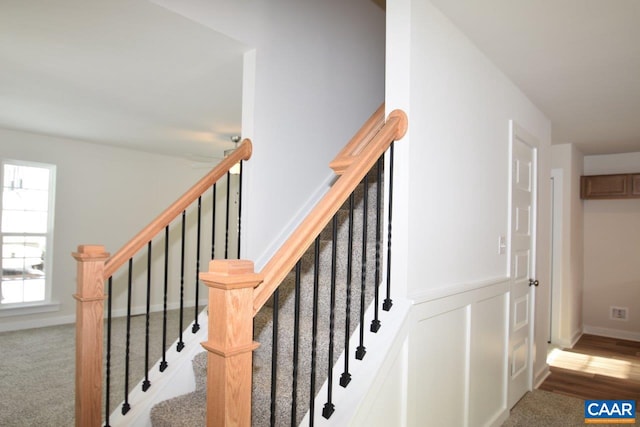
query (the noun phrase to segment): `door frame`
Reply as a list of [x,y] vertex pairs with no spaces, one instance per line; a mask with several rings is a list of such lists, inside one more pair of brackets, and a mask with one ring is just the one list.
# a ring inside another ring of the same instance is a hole
[[563,257],[562,249],[563,219],[563,193],[564,189],[563,184],[564,177],[563,170],[559,168],[551,169],[552,196],[551,205],[551,264],[550,303],[549,307],[550,323],[550,345],[562,345],[562,301],[563,271],[562,267]]
[[[508,231],[507,270],[510,286],[510,296],[513,279],[512,262],[512,249],[513,237],[512,233],[513,217],[513,183],[514,143],[517,138],[532,148],[532,174],[531,180],[533,184],[531,222],[531,253],[530,278],[535,278],[537,265],[537,236],[539,169],[538,155],[539,151],[539,140],[514,121],[509,120],[509,159],[508,208]],[[529,305],[528,309],[530,314],[528,333],[528,349],[529,355],[526,368],[527,390],[531,391],[533,387],[533,372],[535,344],[535,287],[531,286],[529,290]],[[509,408],[509,399],[511,351],[510,347],[511,331],[511,305],[509,301],[507,332],[507,388],[506,392],[507,402]]]

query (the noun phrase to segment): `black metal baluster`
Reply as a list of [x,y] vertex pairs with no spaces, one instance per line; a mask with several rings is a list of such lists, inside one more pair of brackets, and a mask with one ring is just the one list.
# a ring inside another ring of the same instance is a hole
[[297,425],[296,418],[297,396],[298,365],[299,353],[298,347],[299,341],[300,317],[300,289],[301,267],[301,259],[296,263],[295,270],[295,284],[294,307],[294,331],[293,335],[294,339],[293,346],[293,356],[292,387],[292,395],[291,426]]
[[279,302],[279,287],[273,292],[272,330],[272,345],[271,368],[271,391],[270,414],[270,424],[272,427],[276,425],[276,401],[277,379],[278,344],[278,322],[279,318],[278,314]]
[[145,335],[145,378],[142,384],[142,389],[145,393],[151,385],[149,378],[149,339],[150,317],[151,272],[152,241],[148,241],[148,246],[147,269],[147,295],[146,302]]
[[165,252],[164,263],[164,284],[163,307],[163,327],[162,350],[162,360],[159,368],[160,372],[164,372],[168,366],[168,362],[166,360],[166,350],[167,328],[167,306],[168,284],[168,270],[169,248],[169,224],[165,228],[165,237],[164,248]]
[[366,349],[364,345],[364,321],[366,282],[367,252],[368,222],[368,186],[369,184],[368,175],[365,175],[364,179],[363,204],[363,225],[362,238],[361,283],[360,308],[359,343],[356,352],[356,357],[358,360],[362,360],[366,353]]
[[311,370],[310,387],[310,403],[309,414],[310,426],[313,426],[314,422],[315,394],[316,370],[317,331],[318,329],[318,310],[319,288],[319,272],[320,240],[319,236],[315,238],[314,250],[315,248],[314,261],[314,280],[313,303],[312,334]]
[[389,200],[387,210],[388,208],[388,222],[387,245],[387,264],[386,269],[387,273],[386,288],[386,297],[383,306],[383,310],[388,311],[390,310],[393,304],[390,294],[391,286],[391,252],[392,230],[393,193],[394,161],[394,142],[392,142],[390,146],[389,165]]
[[217,203],[216,200],[217,194],[217,190],[216,183],[214,183],[212,189],[212,227],[211,250],[211,260],[215,259],[215,249],[216,227],[216,207]]
[[239,180],[238,185],[238,203],[237,226],[237,258],[240,259],[241,235],[241,224],[242,202],[242,186],[243,178],[242,180],[243,174],[243,161],[240,161],[240,171],[238,179]]
[[336,275],[337,253],[337,231],[338,225],[337,214],[333,216],[332,225],[332,253],[331,276],[330,303],[329,341],[328,358],[328,384],[327,401],[324,406],[322,414],[324,418],[328,419],[333,413],[335,409],[335,406],[332,402],[333,374],[334,333],[335,321],[335,307]]
[[379,287],[380,281],[381,247],[381,222],[382,176],[382,157],[377,161],[376,206],[376,210],[375,214],[376,218],[376,230],[375,265],[374,299],[374,320],[373,318],[370,328],[370,332],[377,333],[381,326],[379,318]]
[[348,237],[347,262],[346,302],[345,325],[345,362],[344,371],[341,376],[340,381],[340,385],[345,388],[351,380],[351,375],[349,372],[349,362],[350,326],[351,296],[352,272],[353,239],[354,206],[354,193],[352,193],[349,198],[349,222]]
[[185,235],[186,211],[183,211],[182,213],[181,234],[182,232],[181,245],[181,259],[180,282],[180,302],[179,325],[179,340],[177,344],[177,351],[179,352],[183,349],[185,345],[183,341],[183,322],[184,300],[184,280],[185,258]]
[[106,355],[106,374],[105,397],[105,427],[110,427],[109,421],[110,411],[110,386],[111,364],[111,334],[112,312],[112,277],[109,277],[108,281],[107,298],[107,332]]
[[229,234],[229,230],[230,196],[230,180],[231,174],[227,171],[226,194],[226,206],[225,229],[225,255],[224,259],[228,259]]
[[125,415],[130,409],[130,405],[128,399],[129,364],[130,348],[130,335],[131,309],[132,277],[132,272],[133,258],[130,258],[128,265],[128,277],[127,300],[127,308],[126,331],[125,363],[125,373],[124,396],[124,402],[122,406],[122,415]]
[[196,241],[197,239],[196,256],[196,266],[195,289],[194,316],[194,323],[192,327],[192,333],[196,333],[200,328],[198,321],[199,287],[200,260],[201,234],[201,202],[202,196],[198,197],[197,214],[197,234]]

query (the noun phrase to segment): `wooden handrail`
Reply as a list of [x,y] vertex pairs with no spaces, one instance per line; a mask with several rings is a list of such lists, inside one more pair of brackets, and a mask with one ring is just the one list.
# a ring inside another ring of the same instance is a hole
[[385,105],[383,102],[379,107],[364,124],[359,130],[338,154],[329,165],[337,175],[342,175],[355,159],[382,127],[385,123],[384,118],[384,113]]
[[[261,308],[326,225],[331,219],[365,176],[394,140],[401,139],[406,132],[408,124],[406,114],[400,110],[394,110],[389,116],[386,122],[365,147],[361,140],[351,141],[352,147],[359,147],[359,153],[356,159],[343,171],[342,175],[295,231],[265,266],[259,274],[264,278],[262,283],[254,289],[254,316]],[[358,133],[363,139],[367,135],[368,131]]]
[[252,152],[252,142],[248,139],[244,139],[239,145],[229,156],[225,158],[210,172],[199,181],[154,220],[127,243],[111,257],[107,260],[104,271],[104,278],[105,280],[111,276],[129,259],[139,250],[150,241],[163,229],[169,224],[210,187],[228,172],[231,167],[240,161],[250,159]]

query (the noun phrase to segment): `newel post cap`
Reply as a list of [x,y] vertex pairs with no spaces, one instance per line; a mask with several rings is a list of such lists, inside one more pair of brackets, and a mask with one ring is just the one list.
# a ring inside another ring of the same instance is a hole
[[72,253],[72,255],[76,260],[81,262],[86,261],[94,261],[105,260],[110,257],[110,253],[106,252],[104,245],[79,245],[77,251]]
[[209,287],[225,289],[254,288],[261,283],[263,279],[263,275],[255,273],[253,261],[247,260],[212,260],[209,264],[209,271],[200,273],[200,279]]

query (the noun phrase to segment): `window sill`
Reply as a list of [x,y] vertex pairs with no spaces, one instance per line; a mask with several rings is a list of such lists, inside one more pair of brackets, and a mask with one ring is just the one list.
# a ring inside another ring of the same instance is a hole
[[60,302],[38,302],[36,303],[27,303],[18,305],[4,306],[0,306],[0,317],[7,317],[21,315],[25,315],[42,313],[49,312],[60,311]]

